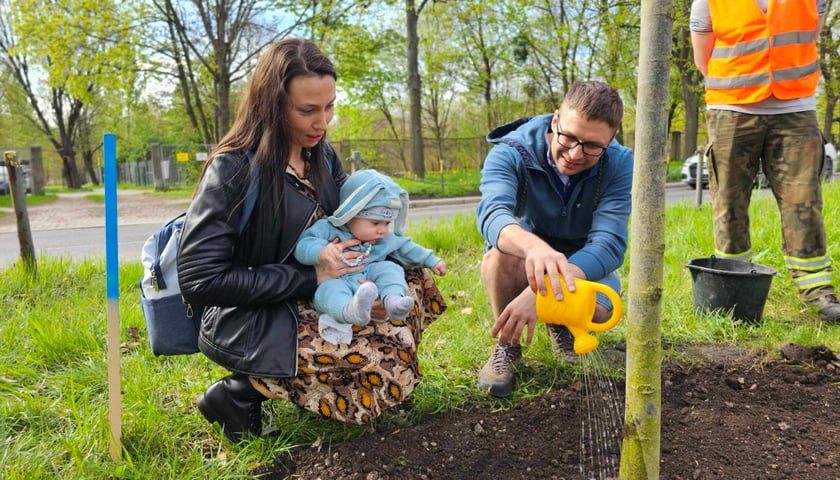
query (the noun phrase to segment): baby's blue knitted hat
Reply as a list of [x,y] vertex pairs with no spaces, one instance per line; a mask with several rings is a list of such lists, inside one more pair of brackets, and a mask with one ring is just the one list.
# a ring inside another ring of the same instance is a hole
[[332,216],[328,217],[328,221],[335,226],[342,226],[355,217],[369,218],[393,222],[394,234],[402,236],[406,228],[408,205],[408,193],[390,178],[373,170],[361,170],[350,175],[340,190],[341,203]]

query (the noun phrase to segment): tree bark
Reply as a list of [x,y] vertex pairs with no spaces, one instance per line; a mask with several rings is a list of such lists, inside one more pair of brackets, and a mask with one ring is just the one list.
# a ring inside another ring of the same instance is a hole
[[[826,101],[826,106],[823,123],[823,132],[827,141],[834,143],[833,127],[833,123],[840,120],[834,118],[834,110],[840,94],[837,90],[834,75],[835,71],[833,67],[838,46],[840,46],[840,42],[835,41],[833,37],[832,26],[831,24],[823,26],[820,42],[820,48],[822,59],[822,68],[823,84]],[[840,18],[839,14],[833,17],[833,19]]]
[[421,79],[419,73],[418,46],[419,42],[418,29],[419,15],[426,1],[422,2],[420,7],[415,7],[415,0],[406,0],[407,57],[408,67],[408,85],[410,105],[409,120],[409,125],[411,137],[411,161],[413,173],[423,179],[425,175],[425,166],[422,131],[421,104]]
[[100,182],[98,173],[94,167],[93,157],[95,151],[87,149],[82,152],[84,168],[89,179],[94,186],[99,186]]
[[698,94],[696,90],[697,80],[696,75],[685,74],[681,75],[684,107],[684,135],[682,157],[684,159],[692,155],[697,149],[697,141],[699,126],[699,113]]
[[667,128],[667,108],[669,85],[673,7],[672,0],[641,0],[641,27],[635,150],[635,162],[633,186],[633,219],[631,226],[630,274],[628,287],[626,403],[620,478],[630,480],[659,478],[661,414],[661,300],[663,285],[664,230]]

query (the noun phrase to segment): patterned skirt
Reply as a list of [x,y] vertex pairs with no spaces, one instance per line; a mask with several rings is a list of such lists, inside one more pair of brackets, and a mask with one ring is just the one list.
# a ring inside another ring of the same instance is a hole
[[298,376],[290,378],[253,377],[259,390],[269,398],[287,400],[325,417],[342,422],[361,424],[376,418],[384,411],[403,402],[411,393],[421,378],[418,361],[418,347],[423,331],[446,310],[446,304],[429,272],[421,267],[406,267],[407,294],[415,299],[415,307],[405,321],[372,322],[364,327],[353,327],[353,337],[351,343],[334,345],[323,340],[318,333],[318,314],[308,301],[299,303],[298,356]]

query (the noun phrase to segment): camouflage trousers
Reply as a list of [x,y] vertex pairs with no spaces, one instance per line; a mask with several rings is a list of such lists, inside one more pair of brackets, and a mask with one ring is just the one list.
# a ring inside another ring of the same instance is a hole
[[821,182],[824,165],[824,142],[817,123],[816,112],[812,111],[774,115],[754,115],[724,110],[708,110],[707,115],[709,128],[710,144],[707,154],[714,223],[715,253],[719,256],[744,260],[750,260],[751,252],[749,208],[754,180],[760,167],[766,177],[780,211],[782,231],[782,247],[787,268],[799,290],[800,296],[806,302],[834,292],[831,282],[831,263],[826,251],[826,237],[822,214]]

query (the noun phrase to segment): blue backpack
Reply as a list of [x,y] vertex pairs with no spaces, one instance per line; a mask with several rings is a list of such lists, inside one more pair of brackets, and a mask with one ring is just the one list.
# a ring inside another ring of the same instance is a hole
[[[198,335],[204,306],[192,305],[184,301],[178,282],[177,265],[177,255],[180,237],[186,212],[182,212],[167,222],[145,241],[141,254],[144,274],[140,282],[142,309],[153,353],[157,355],[170,355],[198,353]],[[249,184],[237,233],[242,234],[253,211],[256,202],[258,190],[258,164],[253,161],[251,152],[246,152],[251,165]]]

